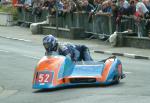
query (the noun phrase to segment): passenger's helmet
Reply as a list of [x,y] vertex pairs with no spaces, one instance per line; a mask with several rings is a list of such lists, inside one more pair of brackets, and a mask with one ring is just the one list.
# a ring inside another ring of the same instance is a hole
[[57,38],[56,38],[52,35],[47,35],[47,36],[43,38],[43,44],[47,52],[50,52],[58,50],[57,49],[57,47],[58,43]]

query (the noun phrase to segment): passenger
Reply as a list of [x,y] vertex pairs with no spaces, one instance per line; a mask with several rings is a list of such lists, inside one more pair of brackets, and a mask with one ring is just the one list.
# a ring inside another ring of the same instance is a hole
[[90,55],[90,53],[88,47],[87,47],[84,45],[76,45],[68,43],[67,44],[63,44],[58,42],[57,38],[55,38],[55,37],[51,35],[47,35],[47,36],[43,38],[43,46],[45,47],[46,51],[46,55],[48,55],[52,53],[52,52],[56,52],[61,55],[68,56],[74,61],[83,61],[81,60],[86,61],[93,61],[93,60]]

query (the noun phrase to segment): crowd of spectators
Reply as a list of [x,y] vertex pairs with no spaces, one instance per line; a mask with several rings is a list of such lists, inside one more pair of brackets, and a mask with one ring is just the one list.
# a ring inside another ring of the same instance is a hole
[[[32,14],[35,15],[40,16],[43,9],[44,10],[48,10],[50,16],[56,16],[56,11],[58,11],[58,16],[63,16],[67,13],[80,12],[84,12],[89,13],[89,16],[91,19],[92,15],[104,15],[113,16],[117,25],[119,25],[121,19],[123,15],[131,16],[135,17],[134,18],[138,25],[142,19],[150,19],[150,1],[148,0],[141,0],[143,1],[137,0],[98,0],[19,0],[16,2],[18,3],[14,5],[18,7],[23,7],[27,10],[32,8]],[[148,27],[150,27],[150,23],[148,21],[147,23]]]
[[3,5],[1,4],[6,5],[7,5],[11,4],[11,0],[0,0],[0,5]]
[[58,10],[58,15],[62,15],[66,13],[71,13],[77,11],[82,11],[89,13],[90,15],[93,14],[104,14],[111,15],[116,17],[116,21],[117,23],[120,19],[122,15],[135,15],[137,18],[138,21],[139,17],[141,18],[149,18],[150,13],[150,1],[148,0],[141,0],[143,1],[135,0],[128,0],[130,1],[124,0],[117,0],[119,1],[113,0],[32,0],[34,1],[28,0],[18,0],[18,3],[15,5],[23,7],[28,8],[32,7],[33,8],[32,12],[33,14],[37,14],[39,15],[41,11],[42,10],[44,9],[49,11],[49,14],[54,16],[55,14],[56,16],[56,10]]
[[128,0],[130,1],[124,0],[90,0],[18,0],[16,6],[23,6],[27,8],[31,7],[36,10],[37,9],[45,9],[49,11],[50,15],[55,15],[56,11],[57,8],[60,15],[61,14],[67,12],[84,11],[84,12],[97,14],[100,13],[111,13],[109,14],[114,15],[116,12],[119,15],[134,15],[136,11],[137,12],[142,16],[144,16],[143,14],[148,11],[150,11],[150,1],[148,0],[144,0],[140,1],[136,0]]

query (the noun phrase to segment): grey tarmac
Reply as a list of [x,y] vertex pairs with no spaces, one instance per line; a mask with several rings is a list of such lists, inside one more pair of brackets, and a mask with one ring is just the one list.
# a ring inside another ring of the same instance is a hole
[[[105,86],[93,85],[88,85],[73,87],[67,87],[55,89],[41,90],[36,90],[32,89],[32,82],[34,70],[35,67],[40,58],[44,55],[44,49],[41,42],[43,35],[32,35],[27,28],[13,27],[0,27],[0,36],[6,36],[0,38],[0,103],[105,103],[148,103],[150,100],[150,85],[149,87],[150,81],[149,82],[150,74],[150,69],[149,71],[150,64],[150,60],[141,59],[137,59],[127,58],[123,56],[116,56],[122,61],[124,72],[126,75],[125,79],[121,80],[120,84],[116,85]],[[114,51],[126,52],[126,53],[142,55],[149,55],[149,50],[146,50],[134,48],[114,48],[110,47],[107,43],[96,40],[76,40],[60,39],[60,41],[85,44],[89,46],[91,51],[101,50]],[[92,57],[96,60],[100,60],[108,57],[112,54],[104,54],[99,53],[91,52]],[[12,37],[10,38],[5,38],[5,37]],[[16,39],[11,39],[14,38]],[[25,40],[30,40],[28,41]]]

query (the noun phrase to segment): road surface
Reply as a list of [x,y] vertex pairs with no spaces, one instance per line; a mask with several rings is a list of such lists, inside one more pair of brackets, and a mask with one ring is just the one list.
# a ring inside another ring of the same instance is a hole
[[[28,41],[10,39],[6,38],[1,38],[0,36],[0,103],[148,103],[150,100],[150,85],[149,87],[150,82],[149,77],[150,79],[150,61],[148,60],[138,59],[140,60],[121,57],[117,57],[122,60],[123,66],[123,68],[127,77],[123,80],[118,85],[114,85],[105,87],[93,85],[94,86],[84,86],[63,88],[51,90],[33,90],[32,87],[32,83],[34,68],[39,59],[44,55],[44,49],[40,43],[37,43],[32,40]],[[98,54],[91,52],[91,54],[95,60],[97,60],[105,58],[109,56],[110,55]],[[90,48],[94,49],[96,45],[94,44],[90,44]]]

